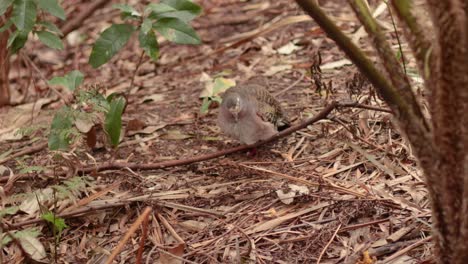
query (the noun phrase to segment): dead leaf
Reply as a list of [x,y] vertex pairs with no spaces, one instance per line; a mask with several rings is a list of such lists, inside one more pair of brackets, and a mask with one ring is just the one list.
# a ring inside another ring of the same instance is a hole
[[23,136],[20,132],[19,134],[20,129],[18,128],[11,131],[3,133],[0,134],[0,142],[5,141],[15,141],[19,140],[24,137]]
[[35,213],[39,211],[41,204],[38,203],[38,201],[42,203],[45,201],[49,200],[49,198],[53,196],[53,191],[50,187],[45,189],[41,190],[34,193],[27,198],[29,199],[24,200],[19,207],[21,211],[22,211],[30,215],[34,215]]
[[289,205],[294,201],[294,197],[299,196],[301,196],[309,194],[309,190],[306,186],[302,186],[291,184],[287,186],[291,189],[287,192],[283,192],[283,190],[277,190],[276,192],[282,203]]
[[290,42],[285,45],[277,49],[277,51],[279,54],[286,55],[292,54],[295,51],[301,49],[301,47],[296,45],[292,42]]
[[181,131],[177,130],[169,130],[166,134],[162,136],[162,138],[172,140],[181,140],[193,137],[190,135],[183,134]]
[[0,165],[0,176],[6,176],[9,171],[10,173],[11,176],[11,169],[9,169],[9,168],[2,165]]
[[211,97],[215,97],[222,93],[231,87],[235,86],[236,84],[235,80],[227,78],[222,77],[218,77],[213,79],[205,73],[202,73],[200,80],[201,81],[205,83],[204,89],[201,92],[199,96],[200,98]]
[[[161,252],[160,259],[160,263],[163,264],[181,264],[183,263],[182,258],[185,248],[185,244],[180,244],[176,246],[168,249],[166,246],[165,251],[166,251],[172,254],[172,255],[170,255],[164,252]],[[176,259],[173,255],[180,257]]]
[[267,76],[271,76],[283,71],[292,69],[292,65],[288,64],[289,65],[275,65],[270,67],[263,75]]
[[330,70],[340,68],[344,66],[351,65],[353,64],[350,60],[346,59],[336,61],[327,63],[320,66],[320,69],[324,71],[326,70]]
[[129,121],[127,125],[127,131],[136,131],[141,130],[146,126],[145,122],[144,122],[139,119],[133,119]]
[[132,136],[138,134],[154,134],[154,132],[163,128],[167,125],[165,124],[160,124],[162,125],[152,126],[148,126],[140,130],[134,131],[128,131],[127,135],[130,136]]
[[94,125],[94,122],[88,118],[83,118],[79,119],[76,119],[75,121],[75,125],[78,130],[83,133],[88,133]]
[[31,121],[35,121],[35,117],[37,117],[43,105],[50,103],[53,100],[49,98],[41,98],[34,103],[30,103],[17,106],[8,110],[0,115],[0,142],[8,140],[18,140],[22,138],[22,135],[16,132],[22,127],[28,124],[28,126]]
[[88,132],[86,135],[86,141],[89,148],[94,148],[96,146],[97,140],[97,132],[95,126],[93,126]]
[[154,94],[143,97],[140,101],[140,103],[146,103],[151,101],[155,102],[159,102],[164,100],[165,96],[164,94]]
[[188,230],[191,231],[199,232],[206,228],[208,225],[208,223],[192,220],[186,220],[188,221],[180,222],[179,225]]
[[31,258],[37,261],[43,260],[46,256],[45,248],[37,238],[32,236],[22,236],[17,239],[21,242],[20,243],[22,248],[28,253]]

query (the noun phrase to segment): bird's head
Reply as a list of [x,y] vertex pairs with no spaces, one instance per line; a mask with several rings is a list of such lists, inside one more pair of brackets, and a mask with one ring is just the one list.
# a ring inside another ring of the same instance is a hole
[[224,106],[232,116],[235,120],[237,122],[240,116],[243,106],[243,101],[240,95],[238,94],[230,94],[230,95],[225,98],[224,97],[223,104]]

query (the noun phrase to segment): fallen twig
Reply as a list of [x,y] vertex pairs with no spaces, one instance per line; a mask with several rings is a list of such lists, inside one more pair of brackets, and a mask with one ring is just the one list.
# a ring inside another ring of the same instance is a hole
[[74,16],[74,18],[70,20],[60,28],[64,36],[68,35],[71,32],[76,29],[80,27],[84,20],[85,20],[91,16],[94,12],[108,3],[110,1],[104,0],[99,0],[95,1],[91,1],[89,5],[83,11],[78,14]]
[[[290,127],[263,141],[260,141],[251,145],[244,145],[208,154],[197,156],[190,158],[166,161],[154,163],[140,164],[142,163],[112,162],[105,163],[95,166],[90,166],[76,169],[78,173],[86,173],[103,171],[107,170],[128,168],[134,170],[153,170],[185,165],[208,160],[257,147],[276,140],[291,134],[312,124],[327,117],[329,113],[340,105],[336,102],[333,102],[315,116],[299,124]],[[17,176],[16,180],[30,178],[34,176],[33,174],[22,174]],[[0,183],[8,181],[9,176],[0,177]],[[65,174],[67,172],[64,171],[60,172],[56,172],[56,175],[60,176]],[[53,177],[53,175],[45,174],[44,176]]]
[[151,211],[151,207],[146,207],[143,213],[139,216],[135,222],[130,228],[128,231],[108,258],[106,262],[106,264],[108,264],[112,263],[115,258],[120,252],[123,248],[124,246],[131,237],[136,231],[139,228],[140,224],[148,218]]
[[353,103],[340,104],[339,107],[357,108],[365,109],[370,110],[382,112],[391,113],[393,112],[389,109],[382,108],[369,105],[361,104],[357,102],[353,102]]
[[0,160],[0,164],[2,164],[8,161],[24,155],[31,154],[38,152],[47,147],[48,142],[42,142],[38,144],[31,146],[9,156],[5,158]]
[[408,246],[399,251],[398,251],[382,261],[382,264],[391,262],[393,260],[407,253],[413,249],[418,247],[432,240],[432,236],[430,236],[415,242],[415,243]]
[[[185,211],[196,212],[199,214],[204,214],[213,216],[218,217],[223,217],[224,214],[213,210],[201,208],[193,207],[191,206],[164,201],[159,197],[153,197],[153,194],[147,194],[134,197],[130,197],[123,199],[112,199],[97,201],[97,203],[92,203],[85,205],[81,205],[78,209],[74,205],[69,208],[73,208],[73,210],[65,209],[65,211],[61,213],[57,214],[57,217],[64,218],[72,218],[94,213],[100,210],[104,210],[117,207],[126,206],[133,203],[140,202],[146,202],[151,201],[159,206],[164,207]],[[24,226],[45,222],[44,218],[37,218],[11,224],[7,224],[2,228],[5,230],[14,230]]]
[[342,224],[339,224],[339,225],[332,236],[328,242],[322,250],[318,258],[316,263],[319,264],[321,260],[321,259],[328,248],[332,242],[335,238],[337,234],[340,229]]

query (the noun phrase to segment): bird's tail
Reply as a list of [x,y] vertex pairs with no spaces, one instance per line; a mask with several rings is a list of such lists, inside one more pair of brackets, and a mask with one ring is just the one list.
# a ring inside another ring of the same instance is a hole
[[284,120],[282,119],[277,121],[277,125],[278,131],[281,131],[286,129],[290,127],[291,125],[289,121],[288,120]]

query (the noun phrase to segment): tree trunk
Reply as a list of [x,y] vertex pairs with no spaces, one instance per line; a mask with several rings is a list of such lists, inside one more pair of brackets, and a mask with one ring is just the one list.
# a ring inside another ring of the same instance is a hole
[[400,130],[408,139],[424,173],[431,202],[433,229],[434,253],[436,261],[443,264],[461,264],[468,263],[468,51],[468,0],[453,0],[449,1],[427,0],[427,7],[432,17],[432,26],[425,33],[413,13],[415,7],[410,0],[392,0],[391,4],[403,23],[408,40],[416,59],[427,89],[431,95],[429,99],[431,118],[426,120],[411,90],[405,74],[401,69],[388,42],[379,25],[372,16],[364,0],[347,0],[365,28],[381,62],[385,65],[386,75],[378,71],[373,64],[362,52],[336,25],[319,7],[315,0],[295,0],[338,45],[365,75],[392,110],[399,124]]
[[[7,105],[9,105],[10,101],[9,83],[9,79],[8,79],[10,67],[9,55],[9,51],[7,48],[7,43],[9,36],[9,30],[6,30],[0,33],[0,107]],[[4,21],[7,19],[3,19],[0,23],[0,27],[4,25]]]

